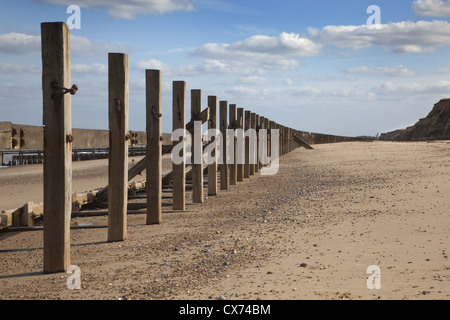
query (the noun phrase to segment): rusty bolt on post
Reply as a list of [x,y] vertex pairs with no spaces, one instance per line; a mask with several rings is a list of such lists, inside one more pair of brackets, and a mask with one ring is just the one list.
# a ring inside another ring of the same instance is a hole
[[155,106],[153,106],[152,109],[152,114],[155,119],[158,120],[162,117],[162,114],[161,113],[157,113],[156,110]]
[[72,143],[74,141],[73,136],[69,134],[70,135],[66,135],[66,143]]
[[60,85],[56,82],[52,82],[51,85],[53,89],[61,89],[64,91],[61,93],[56,93],[52,94],[52,99],[56,99],[56,98],[64,95],[68,93],[72,94],[70,95],[74,95],[76,94],[78,90],[78,86],[75,84],[69,89],[64,87]]
[[122,108],[121,110],[121,103],[119,99],[116,99],[114,100],[115,102],[116,111],[118,112],[121,112]]

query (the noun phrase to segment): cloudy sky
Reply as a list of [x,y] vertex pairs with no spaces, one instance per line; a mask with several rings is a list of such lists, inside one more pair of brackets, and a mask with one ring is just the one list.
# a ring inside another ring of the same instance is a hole
[[[240,0],[23,0],[1,1],[0,17],[0,120],[23,124],[42,125],[41,61],[40,52],[40,22],[66,21],[71,15],[66,12],[69,5],[78,5],[81,9],[81,29],[71,29],[72,80],[81,89],[72,100],[74,128],[107,129],[107,52],[124,52],[130,55],[130,130],[145,130],[145,69],[162,69],[164,86],[163,114],[164,132],[171,132],[171,89],[173,80],[185,80],[189,89],[202,89],[204,108],[209,94],[290,127],[300,130],[350,136],[371,135],[405,127],[426,116],[436,102],[450,96],[450,2],[439,0]],[[381,24],[374,28],[373,11],[367,10],[373,4],[380,8]]]

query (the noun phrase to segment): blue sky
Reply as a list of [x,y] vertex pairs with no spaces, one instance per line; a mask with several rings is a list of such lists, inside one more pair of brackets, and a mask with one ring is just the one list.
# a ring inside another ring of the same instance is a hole
[[[134,0],[130,1],[108,0],[17,0],[1,2],[0,21],[0,120],[24,124],[42,125],[41,61],[40,52],[40,22],[67,21],[70,15],[65,11],[70,4],[81,7],[81,30],[71,30],[72,61],[72,81],[81,88],[72,101],[73,127],[107,129],[107,52],[124,52],[130,55],[130,130],[145,130],[145,69],[162,69],[164,82],[163,115],[164,132],[171,132],[171,83],[176,80],[186,80],[188,89],[202,89],[204,109],[209,94],[290,127],[300,130],[352,136],[371,135],[409,126],[426,116],[436,102],[450,96],[450,2],[438,0],[326,0],[304,1],[263,0],[241,1],[215,0]],[[381,27],[373,30],[367,26],[369,5],[377,5],[381,11]]]

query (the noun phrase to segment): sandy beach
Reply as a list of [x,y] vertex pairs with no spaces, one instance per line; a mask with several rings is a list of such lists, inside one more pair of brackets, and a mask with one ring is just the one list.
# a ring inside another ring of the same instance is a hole
[[[78,266],[81,272],[81,290],[69,290],[67,286],[68,273],[43,274],[43,230],[23,232],[0,232],[0,299],[87,299],[216,300],[220,295],[232,300],[268,300],[403,299],[412,300],[427,299],[450,300],[450,210],[450,141],[398,143],[390,142],[356,142],[316,145],[314,150],[298,149],[281,157],[279,173],[274,176],[256,175],[213,197],[205,197],[205,204],[192,204],[191,193],[187,193],[187,212],[174,212],[170,206],[164,207],[163,224],[145,226],[145,215],[128,215],[128,240],[118,243],[107,243],[107,228],[71,230],[71,264]],[[0,210],[14,209],[29,201],[42,201],[42,167],[37,165],[0,169]],[[103,187],[107,184],[107,159],[74,163],[73,176],[73,189],[81,192]],[[368,266],[379,266],[381,289],[368,289]],[[105,227],[108,217],[72,218],[72,225],[92,224]],[[170,170],[170,160],[166,159],[164,171]],[[134,180],[145,179],[144,174]]]

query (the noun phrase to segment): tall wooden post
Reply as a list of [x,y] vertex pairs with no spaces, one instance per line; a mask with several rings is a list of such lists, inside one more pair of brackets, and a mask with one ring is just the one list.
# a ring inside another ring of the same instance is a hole
[[272,121],[267,121],[266,126],[268,135],[267,138],[267,153],[270,158],[272,155],[272,134],[271,129],[275,128],[274,127],[274,122]]
[[278,135],[279,143],[279,154],[281,158],[282,154],[282,126],[280,124],[276,123],[276,129],[280,130],[279,131],[279,137]]
[[[250,164],[250,175],[254,175],[255,173],[256,159],[256,145],[255,141],[256,137],[252,133],[250,136],[251,141],[249,146],[250,150],[249,156]],[[255,113],[251,113],[250,122],[250,129],[252,129],[252,132],[256,133],[256,115]]]
[[292,134],[294,130],[290,128],[288,128],[288,134],[289,148],[289,152],[291,152],[294,148],[292,142]]
[[[233,149],[233,152],[229,155],[233,158],[231,159],[230,159],[232,163],[229,164],[230,176],[230,185],[236,185],[237,183],[237,156],[236,151],[237,153],[236,146],[237,148],[236,141],[236,136],[235,134],[230,138],[233,140],[229,141],[230,145]],[[229,109],[229,128],[234,130],[236,129],[237,119],[237,108],[235,104],[230,104]]]
[[280,138],[280,156],[284,155],[283,154],[284,141],[283,140],[283,127],[282,125],[278,125]]
[[[194,125],[194,135],[192,138],[192,158],[191,162],[192,164],[192,172],[193,194],[193,203],[203,203],[203,140],[202,138],[203,134],[201,125]],[[198,118],[202,110],[201,90],[191,90],[191,121],[198,121]]]
[[289,137],[290,129],[289,127],[285,127],[285,134],[286,148],[285,153],[289,153],[290,151],[290,141]]
[[[183,137],[178,141],[173,141],[174,147],[181,144],[181,150],[179,155],[183,159],[181,164],[177,164],[173,163],[173,209],[185,211],[185,186],[186,182],[185,169],[185,160],[186,156],[185,152],[185,142]],[[173,131],[180,129],[185,130],[186,91],[186,82],[182,81],[173,81]]]
[[146,170],[147,210],[147,225],[158,224],[162,223],[162,143],[161,139],[162,135],[162,85],[161,72],[158,70],[146,70],[146,124],[147,136],[146,159],[147,157]]
[[128,128],[129,92],[129,59],[127,54],[117,53],[109,53],[109,127],[110,139],[109,162],[109,177],[108,206],[109,210],[108,217],[108,241],[122,241],[126,239],[127,235],[127,211],[128,189],[128,147],[130,138]]
[[263,134],[263,130],[268,129],[267,128],[265,124],[265,117],[260,117],[261,126],[259,138],[260,140],[259,144],[261,157],[260,158],[259,167],[260,169],[266,164],[267,160],[267,135],[265,130]]
[[289,148],[288,131],[288,127],[285,126],[284,129],[284,141],[285,147],[284,154],[287,154],[289,152]]
[[41,28],[42,72],[43,106],[44,143],[44,210],[45,214],[44,223],[44,273],[64,272],[70,264],[70,230],[72,187],[72,157],[71,98],[70,94],[63,94],[63,88],[71,88],[70,37],[69,27],[63,23],[42,23]]
[[[213,143],[215,147],[212,156],[216,159],[213,164],[208,165],[208,196],[217,195],[217,152],[216,154],[218,142],[215,137]],[[210,119],[208,122],[208,130],[217,130],[217,96],[208,96],[208,104],[210,112]]]
[[223,139],[223,146],[221,151],[223,162],[220,166],[220,182],[221,190],[228,190],[229,188],[228,174],[227,153],[227,146],[226,131],[228,127],[228,113],[227,115],[228,101],[220,101],[220,120],[219,118],[220,129]]
[[277,124],[279,131],[280,146],[279,149],[280,151],[279,152],[281,157],[283,154],[282,152],[283,144],[282,134],[283,130],[283,126],[279,124]]
[[244,178],[249,178],[250,176],[250,138],[248,135],[251,123],[251,112],[249,111],[245,111],[245,132],[247,133],[245,136],[245,155],[244,174]]
[[255,173],[258,173],[260,168],[259,165],[260,165],[259,158],[259,130],[261,126],[260,121],[260,117],[257,113],[256,118],[256,139],[256,160],[255,169]]
[[[237,131],[237,136],[236,136],[238,141],[244,141],[245,138],[244,138],[242,134],[242,130],[244,129],[244,109],[242,108],[238,108],[237,111],[237,129],[241,129]],[[244,143],[244,148],[240,151],[244,151],[244,154],[237,154],[237,159],[238,163],[237,168],[237,181],[240,182],[244,181],[244,165],[242,160],[245,160],[245,141]]]

